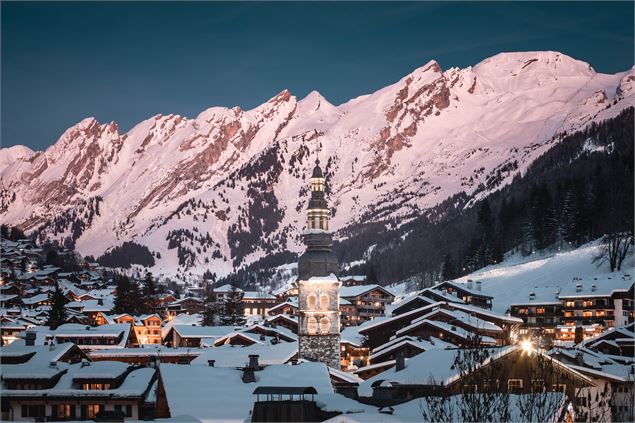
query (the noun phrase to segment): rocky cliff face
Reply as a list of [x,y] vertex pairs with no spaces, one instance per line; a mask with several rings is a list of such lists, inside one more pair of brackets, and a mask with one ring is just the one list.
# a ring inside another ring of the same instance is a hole
[[302,250],[299,234],[302,230],[307,197],[307,177],[318,154],[329,179],[329,201],[333,208],[332,228],[340,231],[361,221],[397,225],[461,191],[476,199],[500,187],[558,141],[558,135],[613,116],[635,103],[633,95],[634,69],[615,75],[598,74],[587,64],[555,52],[501,53],[471,68],[442,70],[433,60],[390,86],[335,107],[315,91],[300,101],[286,90],[254,109],[212,107],[195,118],[156,115],[123,134],[115,123],[101,124],[91,117],[68,129],[54,145],[41,153],[18,147],[0,150],[1,175],[0,210],[2,220],[47,237],[73,243],[80,252],[97,256],[113,246],[132,240],[160,253],[154,273],[202,272],[208,268],[221,274],[275,252]]

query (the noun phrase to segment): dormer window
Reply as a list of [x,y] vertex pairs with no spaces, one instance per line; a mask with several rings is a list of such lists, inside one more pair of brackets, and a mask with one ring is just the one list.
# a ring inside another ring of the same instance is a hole
[[83,383],[82,386],[82,390],[109,390],[112,386],[108,383]]

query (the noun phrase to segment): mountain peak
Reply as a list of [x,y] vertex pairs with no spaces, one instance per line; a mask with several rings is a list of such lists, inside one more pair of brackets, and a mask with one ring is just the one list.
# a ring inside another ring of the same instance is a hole
[[268,103],[273,103],[278,104],[283,102],[287,102],[291,98],[291,94],[289,90],[285,89],[279,93],[268,101]]
[[20,159],[27,159],[35,154],[33,150],[26,146],[22,145],[15,145],[10,147],[4,148],[0,148],[0,173],[7,167],[16,161]]
[[407,74],[406,78],[424,74],[429,73],[436,73],[441,74],[442,70],[438,62],[434,60],[429,60],[426,64],[416,69],[408,75]]
[[555,51],[529,51],[527,52],[508,52],[500,53],[484,60],[477,64],[474,69],[477,73],[482,74],[486,73],[492,76],[504,77],[507,76],[514,76],[524,73],[536,73],[542,71],[548,71],[560,76],[591,76],[595,74],[594,69],[587,63],[573,58],[565,54]]

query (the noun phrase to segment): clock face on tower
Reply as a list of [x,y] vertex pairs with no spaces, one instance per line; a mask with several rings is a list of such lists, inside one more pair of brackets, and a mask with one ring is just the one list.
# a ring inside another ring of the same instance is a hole
[[310,181],[311,196],[307,210],[306,229],[303,234],[303,240],[307,247],[305,253],[301,255],[298,261],[299,350],[299,358],[322,362],[334,368],[339,368],[340,352],[339,292],[341,284],[337,277],[339,266],[337,258],[331,250],[332,235],[329,231],[329,220],[330,212],[325,196],[325,178],[317,160]]

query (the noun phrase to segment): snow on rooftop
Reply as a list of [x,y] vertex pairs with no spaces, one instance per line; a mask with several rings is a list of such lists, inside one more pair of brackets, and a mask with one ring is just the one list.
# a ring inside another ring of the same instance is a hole
[[235,326],[205,326],[183,325],[173,325],[174,330],[178,332],[180,336],[184,337],[193,338],[219,338],[224,336],[235,331]]
[[327,367],[321,363],[304,362],[297,365],[279,365],[269,366],[260,371],[255,372],[256,383],[244,383],[241,378],[243,371],[231,368],[188,365],[162,364],[161,373],[171,414],[176,415],[189,415],[208,422],[243,422],[248,418],[257,397],[251,393],[259,386],[312,386],[318,391],[318,400],[321,395],[335,395],[331,383]]
[[356,297],[364,294],[367,292],[377,289],[381,290],[387,293],[393,294],[386,290],[378,284],[372,284],[368,285],[346,286],[340,287],[340,297],[349,298]]
[[[458,376],[458,371],[452,368],[458,350],[431,349],[405,360],[405,369],[398,371],[393,367],[383,372],[368,379],[361,384],[358,389],[360,396],[372,396],[372,384],[378,381],[384,380],[397,382],[401,384],[412,384],[429,385],[433,380],[435,384],[440,384],[447,385]],[[517,347],[494,348],[495,353],[490,357],[499,357],[516,350]]]
[[249,355],[259,355],[259,364],[264,365],[283,364],[288,362],[295,357],[298,351],[298,346],[297,342],[283,342],[274,345],[259,343],[248,346],[240,346],[224,345],[217,347],[203,349],[201,354],[191,362],[191,365],[201,365],[208,366],[208,360],[214,359],[216,367],[244,367],[249,361]]
[[116,361],[100,361],[96,362],[89,362],[74,371],[74,378],[79,379],[113,379],[123,375],[130,366],[129,364]]

